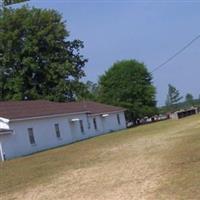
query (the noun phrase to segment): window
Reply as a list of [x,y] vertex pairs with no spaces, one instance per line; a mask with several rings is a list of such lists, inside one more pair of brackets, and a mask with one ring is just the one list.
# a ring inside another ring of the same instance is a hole
[[97,130],[97,127],[96,118],[93,118],[94,129]]
[[57,138],[61,138],[59,126],[59,124],[57,123],[54,125]]
[[117,121],[119,126],[121,123],[120,119],[120,115],[118,113],[117,116]]
[[35,140],[33,132],[33,128],[28,128],[28,132],[30,144],[35,144]]
[[80,128],[82,133],[84,133],[84,129],[83,122],[82,120],[79,121],[80,125]]

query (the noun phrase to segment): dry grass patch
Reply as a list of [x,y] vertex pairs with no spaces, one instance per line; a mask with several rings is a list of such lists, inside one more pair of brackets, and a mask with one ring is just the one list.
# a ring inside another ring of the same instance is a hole
[[195,116],[179,120],[170,120],[130,129],[98,137],[85,141],[40,153],[30,156],[5,162],[0,166],[0,199],[28,199],[41,200],[46,199],[50,200],[59,199],[84,199],[91,200],[96,199],[100,200],[107,199],[131,199],[199,199],[200,192],[198,184],[200,180],[200,116]]

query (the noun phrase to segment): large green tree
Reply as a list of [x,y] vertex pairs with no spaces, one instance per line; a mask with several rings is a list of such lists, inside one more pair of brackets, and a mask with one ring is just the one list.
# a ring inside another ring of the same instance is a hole
[[18,9],[4,8],[0,16],[0,100],[8,100],[12,99],[16,100],[33,99],[46,99],[58,101],[73,100],[77,95],[80,85],[79,81],[84,75],[83,68],[87,60],[80,54],[80,49],[83,48],[83,42],[79,40],[70,41],[68,38],[69,36],[69,32],[66,28],[65,21],[62,20],[62,16],[56,11],[52,10],[24,7]]
[[139,117],[143,117],[147,115],[151,116],[155,113],[156,109],[155,92],[155,88],[152,84],[152,77],[143,63],[141,63],[135,60],[123,60],[113,64],[113,66],[100,77],[99,84],[99,97],[100,101],[110,104],[124,107],[128,109],[129,118],[135,119]]

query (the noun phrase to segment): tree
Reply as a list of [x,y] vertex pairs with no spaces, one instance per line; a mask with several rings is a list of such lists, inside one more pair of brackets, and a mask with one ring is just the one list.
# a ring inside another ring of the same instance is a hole
[[79,40],[75,40],[71,41],[67,40],[69,33],[65,26],[65,21],[62,20],[62,16],[56,11],[52,10],[33,8],[29,8],[25,6],[19,9],[4,8],[0,16],[0,100],[46,99],[58,101],[70,101],[74,100],[79,90],[80,85],[79,81],[84,75],[83,67],[87,61],[80,53],[80,49],[83,48],[83,42]]
[[174,108],[174,105],[178,103],[183,97],[182,96],[181,97],[179,92],[173,85],[169,84],[168,85],[168,92],[166,102],[166,106],[169,107]]
[[5,6],[19,3],[28,1],[30,0],[1,0],[3,1],[3,5],[5,5]]
[[105,74],[100,77],[99,82],[99,101],[107,103],[112,105],[121,106],[128,109],[128,118],[136,119],[148,115],[150,116],[156,113],[156,109],[155,92],[155,88],[152,84],[152,77],[143,63],[141,63],[135,60],[123,60],[113,64],[109,70],[105,72]]
[[99,84],[95,83],[91,82],[93,81],[87,81],[85,85],[86,88],[85,97],[86,100],[98,100],[98,88],[99,90],[98,85]]
[[91,82],[93,81],[88,81],[85,83],[80,83],[79,92],[78,90],[77,100],[90,100],[97,101],[98,99],[98,84],[96,83]]
[[185,101],[188,106],[192,106],[193,105],[193,101],[194,99],[192,94],[188,93],[187,93],[185,97]]

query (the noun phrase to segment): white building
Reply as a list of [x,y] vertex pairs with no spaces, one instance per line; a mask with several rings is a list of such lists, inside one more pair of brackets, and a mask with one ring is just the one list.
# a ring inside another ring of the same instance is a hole
[[193,115],[198,114],[198,108],[196,107],[191,107],[190,109],[186,109],[177,111],[170,114],[170,118],[173,119],[179,119]]
[[125,109],[118,107],[92,102],[83,102],[61,103],[39,100],[35,101],[16,101],[0,102],[0,160],[9,159],[29,154],[51,148],[81,140],[114,131],[126,128],[126,125],[124,113]]

